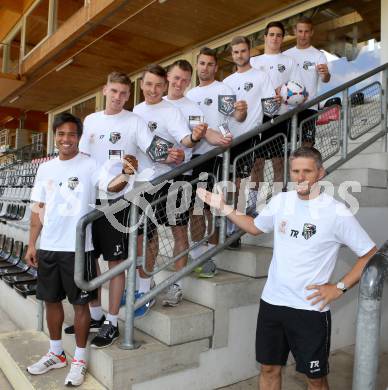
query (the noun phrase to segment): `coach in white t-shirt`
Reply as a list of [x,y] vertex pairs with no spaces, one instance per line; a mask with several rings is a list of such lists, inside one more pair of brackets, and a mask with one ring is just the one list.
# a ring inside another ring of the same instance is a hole
[[[186,96],[191,100],[198,104],[203,112],[205,121],[208,125],[207,136],[196,148],[193,159],[211,150],[217,146],[228,147],[232,141],[233,133],[222,131],[230,127],[230,123],[234,119],[240,122],[245,121],[247,114],[247,103],[244,101],[236,101],[233,106],[229,105],[229,115],[224,114],[228,112],[223,109],[222,101],[229,95],[235,95],[234,91],[227,85],[214,79],[218,70],[216,50],[204,47],[200,51],[197,57],[197,73],[199,81],[199,85],[188,91]],[[221,156],[216,156],[210,160],[206,161],[199,166],[193,169],[193,179],[199,178],[200,174],[204,172],[209,174],[207,186],[211,190],[213,186],[213,177],[219,178],[222,161]],[[206,227],[204,215],[191,215],[191,226],[192,240],[197,243],[205,238]],[[209,238],[208,245],[199,244],[189,253],[193,258],[197,258],[211,247],[218,243],[218,229],[215,227],[214,232]],[[202,266],[196,269],[199,277],[213,277],[216,273],[216,267],[214,261],[210,260]],[[212,226],[211,214],[206,207],[204,212],[208,221],[207,229],[210,233]]]
[[[310,18],[302,17],[297,22],[294,29],[297,41],[296,46],[285,51],[284,54],[294,59],[300,72],[302,84],[306,87],[308,93],[308,97],[307,101],[311,100],[316,97],[317,93],[319,80],[324,83],[329,82],[331,76],[329,72],[327,60],[324,53],[312,46],[311,42],[313,34],[313,24]],[[310,146],[314,145],[315,139],[315,120],[307,122],[303,129],[302,140],[304,146]],[[307,109],[301,112],[298,116],[299,123],[303,120],[317,113],[317,106],[313,106],[311,109]]]
[[[262,364],[260,378],[260,390],[281,389],[281,369],[286,363],[290,350],[296,361],[296,370],[306,375],[309,389],[328,389],[327,381],[331,323],[329,303],[341,297],[346,291],[358,282],[365,266],[377,249],[374,243],[344,204],[321,192],[318,182],[324,175],[321,154],[315,148],[301,147],[292,153],[290,159],[290,178],[296,185],[296,190],[280,193],[273,198],[255,219],[249,216],[239,214],[224,202],[221,195],[215,195],[202,189],[198,190],[199,196],[211,206],[221,210],[240,228],[253,235],[274,232],[274,244],[273,255],[266,283],[262,294],[257,324],[256,343],[256,360]],[[331,283],[330,279],[342,244],[346,245],[357,255],[358,259],[352,269],[337,282]]]
[[[159,65],[154,64],[147,67],[143,73],[141,84],[141,88],[144,95],[145,101],[135,106],[133,111],[137,114],[147,123],[148,127],[154,136],[160,137],[172,143],[172,150],[180,151],[185,154],[191,156],[191,149],[198,144],[206,132],[207,126],[198,126],[191,131],[188,123],[180,110],[168,101],[163,99],[163,95],[167,88],[167,73],[165,69]],[[187,205],[187,210],[173,215],[168,214],[167,199],[157,203],[154,210],[156,218],[159,224],[168,226],[172,226],[175,231],[181,227],[187,226],[189,217],[188,210],[189,202]],[[153,164],[155,171],[155,176],[159,176],[174,168],[174,166],[163,165],[157,162]],[[152,269],[158,250],[157,245],[147,256],[147,266]],[[166,183],[153,197],[153,200],[169,194],[170,183]],[[139,273],[141,284],[150,286],[150,278],[141,269]],[[178,209],[180,205],[179,195],[175,205]],[[177,177],[173,181],[181,181],[183,177]]]

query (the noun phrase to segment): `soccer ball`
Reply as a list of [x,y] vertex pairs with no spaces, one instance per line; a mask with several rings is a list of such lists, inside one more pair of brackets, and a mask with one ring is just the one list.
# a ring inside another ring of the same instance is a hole
[[302,103],[307,95],[307,91],[305,87],[299,82],[293,81],[289,81],[281,86],[280,94],[283,100],[283,102],[287,105],[295,106]]

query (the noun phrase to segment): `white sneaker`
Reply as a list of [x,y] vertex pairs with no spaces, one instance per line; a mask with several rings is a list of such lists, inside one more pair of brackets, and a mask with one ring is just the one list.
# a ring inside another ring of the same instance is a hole
[[52,369],[55,369],[65,367],[67,363],[66,357],[64,352],[60,355],[56,355],[52,352],[49,352],[44,356],[36,363],[28,367],[27,366],[27,370],[30,374],[34,375],[38,375],[43,374],[47,372]]
[[78,360],[74,359],[72,361],[70,370],[64,382],[65,386],[77,386],[81,385],[84,381],[86,373],[87,367],[86,362],[82,360]]
[[163,296],[162,299],[162,305],[165,306],[177,306],[182,300],[183,296],[183,292],[180,286],[179,285],[175,283],[171,285]]

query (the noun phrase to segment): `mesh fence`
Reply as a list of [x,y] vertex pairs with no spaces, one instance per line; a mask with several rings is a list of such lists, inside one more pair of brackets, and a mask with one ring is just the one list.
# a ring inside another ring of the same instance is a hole
[[332,105],[334,106],[327,107],[323,110],[301,121],[299,128],[299,139],[304,139],[304,134],[311,134],[315,140],[314,147],[320,151],[324,162],[338,153],[340,149],[341,119],[342,108],[338,105]]
[[356,91],[349,96],[349,103],[350,107],[349,118],[350,129],[349,134],[349,138],[353,140],[361,136],[381,123],[381,112],[382,98],[381,85],[379,82],[375,82],[367,86]]
[[163,188],[154,195],[145,210],[141,219],[143,230],[142,253],[143,257],[142,266],[147,274],[152,275],[172,265],[178,260],[187,261],[188,252],[196,246],[208,241],[212,235],[216,234],[216,216],[212,213],[208,212],[203,203],[196,194],[196,188],[207,188],[209,181],[212,188],[217,181],[216,175],[204,172],[199,178],[193,180],[188,176],[183,176],[171,182],[166,183]]

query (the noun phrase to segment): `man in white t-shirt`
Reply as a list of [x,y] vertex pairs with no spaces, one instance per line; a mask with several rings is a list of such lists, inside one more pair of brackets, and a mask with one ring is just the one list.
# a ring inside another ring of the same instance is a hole
[[[280,193],[274,197],[270,201],[255,219],[246,215],[237,214],[235,210],[224,202],[221,195],[213,194],[202,189],[198,189],[199,196],[212,207],[221,210],[232,221],[242,229],[253,235],[274,232],[274,244],[273,255],[266,283],[261,297],[256,336],[256,360],[262,364],[259,382],[261,390],[281,389],[281,369],[286,363],[290,350],[296,361],[296,370],[306,375],[309,389],[327,390],[328,358],[330,350],[330,340],[331,318],[328,304],[337,299],[358,282],[365,266],[377,249],[374,243],[360,225],[346,206],[321,191],[318,181],[324,176],[321,154],[315,148],[301,147],[292,153],[290,159],[290,178],[296,185],[296,190]],[[341,244],[348,246],[358,256],[358,260],[350,271],[337,282],[329,283],[336,262]]]
[[[76,286],[74,279],[76,229],[79,219],[91,211],[96,198],[96,185],[101,183],[97,164],[94,160],[78,152],[78,145],[82,132],[82,122],[70,113],[61,113],[55,119],[53,125],[56,146],[60,156],[39,166],[31,196],[33,204],[28,251],[25,258],[29,266],[38,267],[37,291],[36,295],[38,299],[45,301],[47,322],[50,339],[49,352],[36,363],[26,368],[30,374],[39,375],[53,369],[65,367],[67,362],[62,343],[63,307],[61,301],[67,297],[74,309],[76,347],[70,371],[65,380],[65,385],[79,386],[83,383],[87,365],[86,343],[89,331],[90,317],[88,302],[97,297],[97,290],[83,291]],[[94,258],[90,225],[86,230],[85,263],[85,281],[96,277],[96,263]],[[113,191],[111,178],[102,189]],[[124,174],[118,174],[115,180],[128,182]],[[125,174],[133,174],[134,170],[127,168],[125,164],[122,168]],[[35,247],[40,234],[39,252]]]
[[[197,57],[197,74],[200,82],[198,86],[188,91],[186,96],[191,100],[198,104],[203,112],[205,122],[208,124],[207,137],[197,146],[193,155],[193,159],[208,152],[217,146],[228,147],[232,141],[233,136],[232,129],[228,128],[232,120],[242,122],[246,119],[247,113],[247,103],[244,101],[238,101],[234,92],[230,87],[223,83],[215,80],[216,73],[218,69],[216,51],[206,47],[203,47]],[[214,229],[215,233],[210,236],[208,241],[208,245],[202,245],[198,243],[205,238],[206,227],[204,215],[193,215],[191,217],[191,235],[192,239],[197,245],[190,253],[193,258],[197,258],[203,253],[218,243],[218,228]],[[218,179],[221,172],[222,160],[222,156],[218,156],[210,160],[193,169],[193,179],[197,179],[202,172],[210,174],[208,177],[208,188],[211,190],[213,186],[213,174]],[[216,272],[216,267],[213,261],[210,260],[202,266],[195,269],[199,277],[213,277]],[[208,232],[212,232],[212,223],[210,211],[206,206],[204,211],[208,221]],[[230,103],[233,99],[233,94],[235,103]]]
[[[285,33],[285,29],[282,23],[278,21],[274,21],[267,24],[264,34],[264,54],[251,58],[250,61],[252,67],[266,72],[269,76],[275,89],[279,93],[281,86],[291,80],[300,81],[300,76],[295,61],[291,58],[281,53],[281,48]],[[274,172],[274,183],[284,183],[284,149],[287,145],[283,138],[277,138],[257,151],[256,155],[257,159],[254,168],[253,175],[258,182],[264,182],[263,171],[265,159],[271,158]],[[273,136],[283,134],[290,142],[290,119],[274,126],[261,134],[261,143]],[[286,104],[282,103],[278,112],[272,117],[276,117],[288,111],[289,107]],[[264,123],[273,119],[269,116],[265,115],[263,119]]]
[[[243,134],[261,125],[263,121],[263,112],[261,99],[275,97],[275,90],[269,77],[264,71],[253,68],[250,64],[250,51],[251,45],[249,39],[242,36],[238,36],[233,38],[230,44],[231,52],[233,61],[237,68],[236,72],[232,74],[223,80],[237,95],[237,100],[243,100],[247,102],[248,108],[246,120],[243,122],[231,121],[231,127],[234,137]],[[251,175],[251,171],[254,163],[254,153],[250,155],[246,155],[241,159],[239,159],[236,165],[236,186],[237,188],[236,197],[237,202],[241,180]],[[247,140],[231,149],[231,164],[240,155],[260,142],[260,134],[255,138]],[[228,248],[233,249],[237,249],[242,245],[239,239]],[[228,234],[233,234],[235,226],[228,221]],[[250,200],[256,196],[257,190],[251,190]],[[277,98],[280,104],[280,97]],[[254,176],[251,181],[255,180]]]
[[[106,99],[105,110],[86,116],[84,123],[84,133],[81,139],[79,148],[81,152],[89,155],[96,160],[98,166],[114,175],[119,174],[122,168],[122,158],[127,155],[134,156],[138,161],[138,173],[143,175],[145,180],[153,178],[152,163],[145,154],[152,140],[152,134],[141,117],[124,109],[124,104],[129,100],[131,81],[125,73],[113,72],[108,75],[107,82],[103,89],[103,93]],[[98,259],[102,255],[104,261],[107,261],[109,269],[114,267],[126,259],[128,255],[128,234],[123,230],[129,224],[129,207],[113,215],[120,227],[112,223],[112,216],[104,216],[92,223],[92,234],[95,258]],[[109,280],[109,301],[108,316],[104,319],[100,301],[94,301],[90,303],[91,317],[91,331],[99,331],[90,343],[93,348],[102,348],[110,345],[119,337],[118,320],[119,309],[125,286],[125,273],[123,272]],[[117,193],[112,195],[99,194],[97,200],[97,204],[111,203],[131,188],[127,186]],[[182,161],[182,155],[180,151],[171,150],[165,163],[175,164]],[[148,313],[149,303],[135,312],[136,318]],[[74,333],[74,326],[65,329],[66,333]],[[139,242],[141,242],[143,232],[139,229]],[[152,230],[147,236],[151,240]]]
[[[325,83],[329,82],[331,76],[329,72],[327,59],[323,53],[311,45],[313,33],[313,24],[310,18],[306,17],[302,17],[297,22],[294,29],[297,41],[296,46],[282,53],[294,59],[298,67],[301,77],[301,81],[306,88],[308,93],[308,97],[307,101],[311,100],[316,97],[319,80]],[[302,146],[313,146],[315,142],[315,119],[305,122],[302,131]],[[301,112],[298,116],[298,120],[299,124],[304,120],[317,113],[317,107],[312,107]]]
[[[135,106],[133,111],[145,121],[155,137],[160,137],[173,145],[173,148],[183,148],[185,156],[191,156],[191,148],[197,145],[206,134],[207,126],[203,124],[197,126],[191,131],[188,123],[180,109],[176,107],[167,100],[162,98],[167,88],[167,73],[165,69],[159,65],[154,64],[147,67],[143,73],[141,84],[141,88],[144,95],[145,101]],[[168,201],[170,197],[175,196],[169,189],[175,187],[174,183],[186,180],[183,175],[173,179],[173,183],[167,183],[156,194],[151,197],[153,201],[167,195],[169,197],[157,203],[154,210],[158,224],[167,226],[171,226],[174,237],[174,255],[179,254],[183,245],[187,245],[180,240],[184,240],[184,231],[187,231],[187,226],[189,218],[189,208],[191,196],[185,199],[185,193],[179,192],[176,199],[176,208],[174,214],[169,214]],[[175,167],[156,162],[153,164],[155,171],[155,177],[164,174]],[[147,257],[147,266],[149,272],[153,269],[155,259],[158,252],[157,244],[154,249]],[[139,273],[140,281],[145,284],[151,278],[140,268]],[[178,266],[183,267],[184,260],[180,260]],[[184,209],[183,213],[178,210]],[[183,200],[184,205],[180,206]]]

